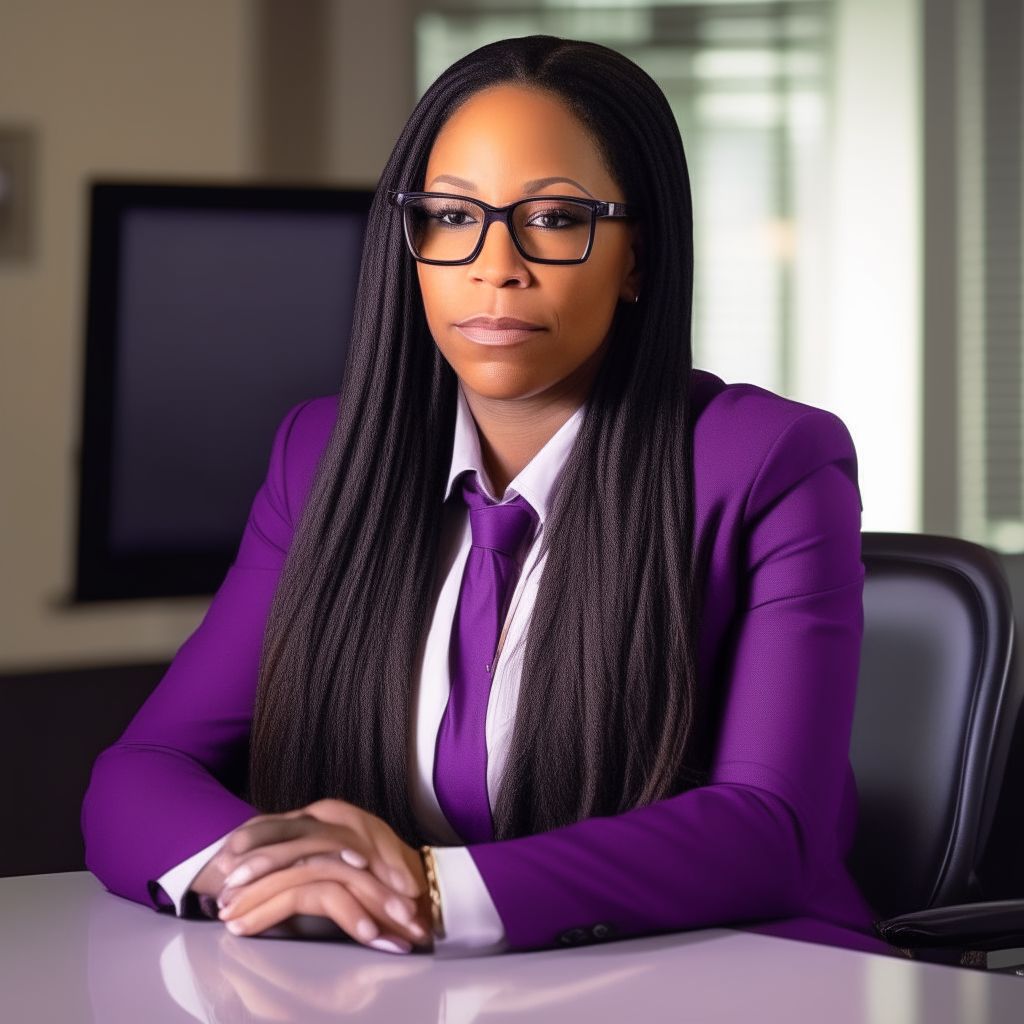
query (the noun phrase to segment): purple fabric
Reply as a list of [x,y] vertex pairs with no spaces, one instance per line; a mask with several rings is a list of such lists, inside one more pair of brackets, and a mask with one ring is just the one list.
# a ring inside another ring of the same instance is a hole
[[520,496],[505,504],[494,504],[480,491],[474,474],[463,482],[462,495],[470,511],[472,543],[465,567],[451,641],[450,658],[451,691],[439,730],[435,756],[434,787],[441,807],[450,824],[465,841],[475,843],[491,841],[494,834],[487,785],[486,715],[492,680],[491,667],[510,594],[518,574],[516,552],[538,518],[529,503]]
[[[550,946],[569,928],[611,921],[620,935],[776,919],[776,934],[834,941],[887,951],[871,934],[871,913],[843,865],[855,829],[856,797],[848,756],[862,626],[859,509],[854,449],[838,418],[746,385],[727,386],[709,374],[694,372],[696,546],[708,569],[699,656],[702,683],[720,709],[710,785],[620,816],[590,820],[538,836],[470,847],[515,949]],[[89,868],[114,892],[152,905],[149,882],[255,813],[224,787],[244,771],[262,633],[273,589],[336,414],[336,399],[319,399],[289,413],[276,439],[267,480],[257,496],[238,557],[205,619],[119,742],[99,757],[82,813]]]

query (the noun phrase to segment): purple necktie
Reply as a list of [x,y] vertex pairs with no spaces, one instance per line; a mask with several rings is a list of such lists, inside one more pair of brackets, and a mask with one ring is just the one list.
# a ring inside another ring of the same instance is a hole
[[537,518],[532,506],[521,496],[503,505],[492,504],[480,491],[474,474],[463,480],[463,496],[470,513],[472,544],[465,568],[452,633],[449,659],[451,686],[448,704],[438,733],[434,772],[435,792],[447,820],[468,843],[488,842],[494,837],[487,787],[487,756],[485,722],[492,678],[491,668],[508,603],[518,572],[516,553]]

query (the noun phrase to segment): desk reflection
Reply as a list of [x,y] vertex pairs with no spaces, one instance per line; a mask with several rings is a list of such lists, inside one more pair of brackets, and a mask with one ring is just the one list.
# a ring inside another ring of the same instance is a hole
[[168,942],[160,956],[161,976],[167,992],[180,1007],[205,1024],[236,1024],[243,1021],[312,1022],[331,1020],[375,1008],[374,1017],[429,1019],[444,1024],[469,1024],[491,1014],[531,1013],[564,1006],[631,981],[652,970],[653,965],[639,963],[610,969],[603,963],[576,964],[559,978],[538,977],[535,972],[508,971],[509,961],[461,962],[452,974],[453,961],[435,961],[428,956],[391,957],[345,945],[333,947],[336,963],[325,973],[321,949],[315,952],[308,943],[295,949],[282,949],[282,941],[241,939],[213,926],[176,935]]
[[[107,1024],[145,1019],[220,1024],[260,1021],[315,1023],[358,1014],[360,1021],[402,1021],[450,1024],[527,1017],[532,1021],[629,1019],[639,991],[653,996],[666,1012],[678,1004],[678,946],[709,946],[732,934],[724,931],[659,937],[584,949],[455,960],[425,955],[393,956],[343,942],[237,938],[215,922],[179,921],[99,892],[90,905],[88,966],[90,995],[95,1021]],[[159,1009],[152,999],[160,992]],[[659,1012],[647,1019],[663,1019]]]
[[342,942],[236,938],[215,922],[180,921],[95,890],[88,901],[88,996],[95,1024],[234,1024],[240,1022],[402,1021],[411,1024],[505,1024],[524,1019],[536,1024],[582,1019],[595,1024],[641,1019],[648,1023],[691,1021],[707,1024],[807,1024],[827,1020],[832,1024],[1017,1024],[1021,1019],[1021,981],[726,930],[659,936],[583,948],[458,960],[425,955],[393,956]]

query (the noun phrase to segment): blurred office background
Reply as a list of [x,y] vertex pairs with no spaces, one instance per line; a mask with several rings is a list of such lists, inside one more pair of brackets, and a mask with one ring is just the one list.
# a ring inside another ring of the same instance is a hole
[[96,177],[144,180],[372,185],[414,101],[445,66],[482,42],[536,31],[596,40],[620,49],[649,70],[668,94],[687,148],[694,192],[697,257],[694,335],[696,362],[731,381],[746,380],[838,412],[851,428],[860,454],[865,528],[958,533],[1010,553],[1024,551],[1024,379],[1022,372],[1022,0],[250,0],[0,0],[0,652],[0,673],[164,661],[203,615],[205,598],[76,605],[72,600],[82,375],[87,183]]
[[622,50],[651,73],[668,94],[687,148],[694,196],[696,241],[695,362],[731,381],[749,381],[839,413],[853,432],[860,458],[865,529],[958,534],[1004,551],[1014,580],[1024,571],[1024,334],[1022,330],[1022,156],[1024,0],[233,0],[0,0],[0,740],[3,812],[39,831],[38,802],[60,792],[63,805],[34,847],[0,857],[0,873],[77,866],[77,806],[92,757],[114,739],[206,608],[207,597],[75,604],[73,594],[83,365],[88,183],[95,179],[372,186],[415,100],[444,67],[479,44],[510,35],[543,32],[598,41]]
[[204,598],[76,605],[72,602],[86,271],[87,183],[94,178],[372,185],[414,101],[444,67],[479,44],[509,35],[543,32],[604,42],[640,62],[664,87],[679,121],[692,172],[697,254],[694,336],[696,362],[732,381],[747,380],[838,412],[851,428],[860,454],[865,528],[959,533],[1009,549],[1024,549],[1020,277],[1021,0],[775,0],[768,2],[639,0],[0,0],[0,165],[6,168],[9,198],[0,217],[0,672],[166,661],[203,615]]

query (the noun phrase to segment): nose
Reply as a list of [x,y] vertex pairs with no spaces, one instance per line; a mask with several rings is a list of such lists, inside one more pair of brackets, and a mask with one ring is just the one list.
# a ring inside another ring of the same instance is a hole
[[507,225],[500,223],[492,223],[489,227],[479,254],[469,267],[474,280],[483,281],[497,288],[510,287],[526,287],[530,282],[531,274],[527,263],[518,251],[513,241]]

